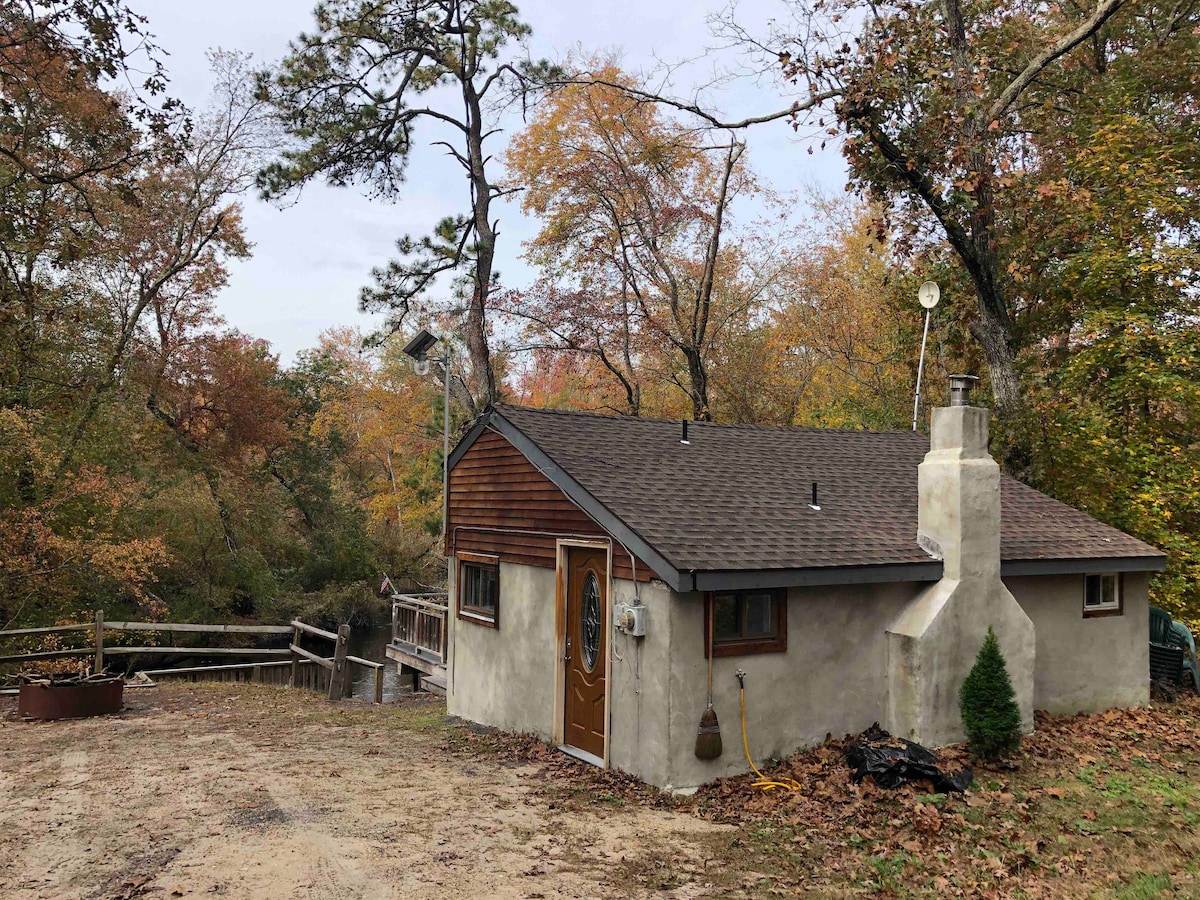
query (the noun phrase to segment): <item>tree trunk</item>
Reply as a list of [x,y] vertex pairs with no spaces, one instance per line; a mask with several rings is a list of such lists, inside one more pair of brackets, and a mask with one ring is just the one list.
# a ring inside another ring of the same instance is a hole
[[[33,370],[38,338],[37,311],[32,297],[27,295],[23,302],[25,319],[17,328],[17,369],[13,398],[5,397],[5,407],[21,409],[32,413],[34,403],[33,392]],[[17,492],[22,504],[29,506],[39,501],[35,458],[31,446],[26,444],[16,475]]]
[[714,211],[712,229],[706,250],[704,268],[692,313],[691,332],[689,345],[685,350],[689,372],[694,419],[698,421],[711,421],[712,417],[709,403],[707,374],[703,354],[708,338],[708,326],[715,280],[715,271],[718,263],[724,214],[728,201],[729,184],[733,170],[744,149],[744,145],[732,139],[724,163]]
[[485,406],[498,400],[498,390],[495,375],[491,363],[486,326],[487,301],[492,283],[496,236],[496,232],[490,218],[490,204],[493,188],[486,175],[483,146],[484,130],[480,100],[470,79],[463,77],[463,92],[467,115],[468,134],[467,138],[476,243],[474,285],[468,308],[465,332],[467,348],[476,379],[482,379]]
[[639,417],[641,400],[640,389],[640,385],[630,383],[626,380],[622,380],[623,387],[625,388],[627,401],[628,413],[631,417]]
[[449,372],[442,364],[438,363],[437,372],[437,380],[444,391],[447,378],[450,378],[451,401],[457,401],[463,409],[467,411],[467,420],[474,420],[478,412],[475,399],[471,394],[461,373],[455,373],[452,365]]
[[239,545],[234,532],[232,511],[219,492],[219,474],[213,466],[205,462],[202,467],[202,472],[216,508],[224,539],[227,549],[231,557],[236,560],[238,555]]
[[988,366],[993,395],[995,411],[1001,418],[1011,418],[1019,415],[1023,406],[1023,390],[1016,363],[1016,358],[1007,335],[1007,330],[991,316],[981,300],[980,305],[980,316],[971,326],[972,333],[981,345]]
[[971,277],[977,296],[979,319],[972,323],[971,331],[981,345],[988,365],[996,413],[1003,418],[1012,418],[1019,414],[1022,404],[1022,388],[1016,365],[1015,338],[1006,300],[1001,287],[1001,266],[995,252],[995,196],[992,178],[993,164],[986,135],[988,123],[985,110],[973,91],[974,62],[971,58],[960,0],[942,0],[950,50],[955,64],[955,84],[962,108],[974,110],[963,119],[962,128],[971,168],[974,172],[973,203],[967,220],[966,241],[951,239]]
[[702,356],[699,350],[695,348],[689,348],[684,351],[688,366],[690,388],[689,393],[692,401],[693,413],[693,419],[697,421],[711,421],[712,417],[709,404],[707,375]]

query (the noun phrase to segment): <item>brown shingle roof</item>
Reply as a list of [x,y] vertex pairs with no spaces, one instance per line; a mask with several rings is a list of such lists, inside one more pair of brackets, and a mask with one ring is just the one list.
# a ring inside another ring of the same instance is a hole
[[[917,468],[928,448],[928,438],[911,432],[876,432],[689,422],[689,445],[682,445],[680,422],[500,406],[494,411],[550,459],[552,480],[557,466],[678,571],[740,571],[929,564],[932,560],[917,545]],[[1001,485],[1002,523],[1001,554],[1004,561],[1142,559],[1162,564],[1160,551],[1006,476]],[[819,512],[808,508],[813,481],[818,482]]]

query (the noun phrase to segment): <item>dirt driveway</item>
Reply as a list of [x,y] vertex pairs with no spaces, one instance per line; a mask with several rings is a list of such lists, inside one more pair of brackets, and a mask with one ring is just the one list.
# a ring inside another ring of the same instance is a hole
[[7,900],[205,896],[244,898],[523,898],[641,896],[699,897],[723,894],[705,876],[713,845],[729,843],[731,829],[664,809],[636,806],[581,810],[547,800],[543,769],[484,755],[449,752],[443,704],[419,699],[380,709],[348,702],[336,709],[312,694],[248,685],[187,685],[127,690],[127,708],[120,716],[53,723],[16,721],[12,701],[0,700],[0,895]]

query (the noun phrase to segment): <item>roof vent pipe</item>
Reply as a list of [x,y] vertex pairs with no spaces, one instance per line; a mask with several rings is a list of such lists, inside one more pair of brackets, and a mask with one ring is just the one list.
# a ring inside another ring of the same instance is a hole
[[812,484],[811,501],[809,505],[809,508],[819,512],[821,508],[818,502],[818,488],[817,483],[815,480]]
[[682,428],[682,436],[680,443],[684,445],[689,445],[690,443],[688,436],[688,420],[681,420]]
[[950,375],[950,382],[949,407],[964,407],[970,405],[970,393],[972,389],[979,380],[978,376],[968,375]]

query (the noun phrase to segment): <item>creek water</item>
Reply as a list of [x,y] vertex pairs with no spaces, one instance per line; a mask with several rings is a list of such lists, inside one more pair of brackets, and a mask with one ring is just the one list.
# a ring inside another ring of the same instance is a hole
[[[349,654],[368,660],[385,663],[383,690],[383,701],[387,702],[396,699],[400,694],[412,694],[412,677],[399,678],[397,663],[386,659],[385,649],[391,638],[391,623],[387,622],[367,629],[358,629],[351,632],[348,647]],[[374,696],[374,671],[362,666],[351,665],[353,680],[352,696],[357,699],[372,700]]]

